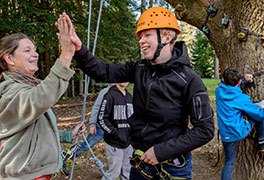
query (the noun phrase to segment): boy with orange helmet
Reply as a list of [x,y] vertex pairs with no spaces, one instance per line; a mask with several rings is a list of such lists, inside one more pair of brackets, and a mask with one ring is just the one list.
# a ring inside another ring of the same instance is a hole
[[[153,7],[145,11],[139,19],[136,34],[139,38],[139,43],[144,59],[137,61],[133,61],[122,64],[115,64],[105,63],[95,58],[82,43],[77,35],[74,31],[72,23],[67,14],[63,13],[59,18],[65,20],[73,31],[71,39],[75,47],[76,52],[74,57],[77,61],[79,68],[94,79],[107,82],[129,82],[134,83],[133,103],[134,109],[134,113],[130,119],[131,137],[131,143],[135,150],[134,156],[131,160],[132,166],[130,173],[130,179],[176,179],[174,178],[188,179],[192,178],[192,164],[191,151],[209,142],[214,137],[214,124],[213,115],[208,94],[206,88],[201,79],[190,67],[190,62],[184,42],[176,42],[177,35],[181,32],[177,20],[171,11],[162,7]],[[192,128],[188,126],[190,121]]]

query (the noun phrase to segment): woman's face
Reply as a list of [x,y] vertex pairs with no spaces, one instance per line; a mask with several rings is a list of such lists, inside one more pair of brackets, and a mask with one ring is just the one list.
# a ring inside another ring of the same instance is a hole
[[9,55],[9,59],[8,64],[10,69],[19,71],[29,75],[34,75],[35,72],[38,71],[38,64],[37,66],[39,56],[37,52],[36,51],[36,47],[31,40],[24,38],[26,39],[22,39],[19,41],[17,49],[14,51],[13,55],[11,54]]

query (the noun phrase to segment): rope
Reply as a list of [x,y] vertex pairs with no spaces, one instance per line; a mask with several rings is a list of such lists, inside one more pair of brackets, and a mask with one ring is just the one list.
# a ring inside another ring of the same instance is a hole
[[[92,156],[93,157],[89,159],[96,161],[96,164],[101,171],[102,171],[103,175],[106,179],[109,179],[105,172],[103,168],[104,168],[103,164],[100,159],[98,159],[95,155],[86,138],[83,132],[82,135],[82,136]],[[82,110],[81,123],[84,122],[85,118],[86,104],[86,102],[88,91],[90,79],[90,77],[85,74],[84,89],[84,97]],[[101,0],[100,5],[100,7],[97,22],[95,37],[93,47],[92,55],[95,55],[95,52],[97,40],[99,29],[101,16],[103,3],[104,3],[104,0]],[[91,14],[92,6],[92,0],[90,0],[89,9],[88,25],[87,44],[88,49],[89,49],[90,35]],[[74,153],[71,169],[70,176],[70,180],[72,180],[73,176],[75,163],[76,157],[76,153]],[[75,140],[75,145],[79,144],[78,143],[78,135],[77,138]]]
[[220,133],[218,129],[217,134],[217,158],[215,164],[210,167],[216,167],[218,164],[220,160]]

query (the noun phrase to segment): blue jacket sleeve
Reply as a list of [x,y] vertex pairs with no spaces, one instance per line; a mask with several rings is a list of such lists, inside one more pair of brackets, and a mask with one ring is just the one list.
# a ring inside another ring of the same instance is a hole
[[264,119],[264,109],[260,107],[260,106],[256,104],[251,101],[249,96],[246,95],[244,96],[245,100],[244,106],[242,110],[246,112],[249,117],[257,121],[263,121]]

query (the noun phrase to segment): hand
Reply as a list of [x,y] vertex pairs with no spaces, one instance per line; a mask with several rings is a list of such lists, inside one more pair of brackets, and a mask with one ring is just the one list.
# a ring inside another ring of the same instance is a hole
[[245,74],[244,77],[247,83],[248,82],[253,82],[253,75],[251,74]]
[[155,165],[159,163],[157,159],[155,154],[154,149],[152,146],[151,148],[146,151],[140,158],[142,160],[147,163],[152,164],[150,165]]
[[56,24],[56,25],[59,30],[59,32],[58,36],[61,49],[60,60],[68,67],[70,67],[72,58],[75,52],[75,47],[71,40],[72,29],[69,27],[67,22],[65,18],[61,15]]
[[91,127],[89,133],[93,135],[96,134],[96,127]]
[[71,20],[68,15],[64,12],[60,15],[60,16],[58,20],[55,24],[58,29],[59,29],[59,23],[61,18],[65,19],[66,23],[67,21],[68,27],[70,29],[71,35],[70,33],[70,38],[75,47],[75,51],[79,51],[81,49],[82,43],[80,39],[76,33],[74,29],[74,27]]
[[76,139],[78,135],[83,133],[86,129],[86,127],[84,123],[83,122],[78,124],[77,124],[73,130],[72,131],[72,139]]

